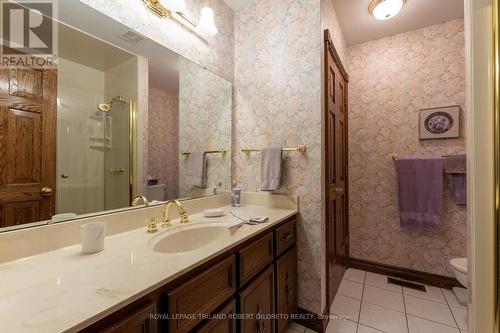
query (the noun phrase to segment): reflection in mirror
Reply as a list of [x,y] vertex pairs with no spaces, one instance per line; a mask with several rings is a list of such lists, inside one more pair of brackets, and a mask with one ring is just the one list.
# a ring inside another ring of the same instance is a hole
[[[0,137],[0,146],[6,146],[6,153],[1,158],[8,171],[0,183],[0,231],[71,219],[81,216],[130,207],[133,197],[140,195],[159,202],[170,199],[200,197],[229,189],[231,180],[231,123],[232,89],[231,83],[137,33],[129,28],[79,2],[71,1],[71,7],[60,1],[58,32],[59,51],[56,71],[31,68],[10,68],[0,76],[0,87],[10,87],[0,92],[6,107],[1,109],[7,132]],[[22,86],[24,91],[15,91]]]

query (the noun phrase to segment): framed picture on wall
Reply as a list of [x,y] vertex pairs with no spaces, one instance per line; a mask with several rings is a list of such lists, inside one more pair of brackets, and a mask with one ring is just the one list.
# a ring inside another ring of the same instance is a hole
[[419,136],[420,140],[437,139],[458,138],[460,135],[460,106],[451,106],[435,108],[425,109],[420,110],[419,129]]

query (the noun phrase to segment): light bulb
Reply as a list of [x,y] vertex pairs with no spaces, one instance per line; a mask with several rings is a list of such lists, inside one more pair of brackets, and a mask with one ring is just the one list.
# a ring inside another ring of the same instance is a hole
[[167,7],[173,12],[175,13],[180,12],[184,12],[186,9],[186,5],[184,0],[169,0],[165,3],[167,3]]
[[218,30],[216,26],[215,27],[214,17],[214,13],[212,9],[208,7],[204,7],[203,9],[202,7],[201,13],[200,20],[197,26],[197,30],[202,34],[206,36],[213,36],[217,34]]
[[404,0],[377,0],[370,5],[370,10],[375,18],[379,20],[386,20],[391,18],[395,16],[399,13],[402,8],[404,4]]

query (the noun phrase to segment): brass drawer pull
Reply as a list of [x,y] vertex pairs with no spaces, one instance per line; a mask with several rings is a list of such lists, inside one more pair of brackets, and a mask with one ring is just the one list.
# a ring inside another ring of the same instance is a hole
[[264,322],[262,319],[262,313],[260,304],[258,304],[257,307],[257,333],[265,333],[266,331],[266,327]]
[[51,188],[47,187],[43,187],[40,192],[41,195],[44,196],[48,196],[52,195],[53,191]]
[[288,241],[292,239],[293,238],[293,234],[292,232],[288,232],[286,233],[282,236],[282,240],[284,241]]

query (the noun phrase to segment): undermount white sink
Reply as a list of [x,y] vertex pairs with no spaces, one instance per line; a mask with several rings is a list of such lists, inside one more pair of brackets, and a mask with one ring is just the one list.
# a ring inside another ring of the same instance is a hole
[[201,224],[191,226],[189,225],[178,227],[178,229],[169,231],[164,234],[157,235],[152,241],[152,247],[154,252],[171,254],[174,253],[180,253],[193,251],[201,249],[212,243],[227,237],[231,236],[231,230],[223,224],[210,224],[208,225]]

